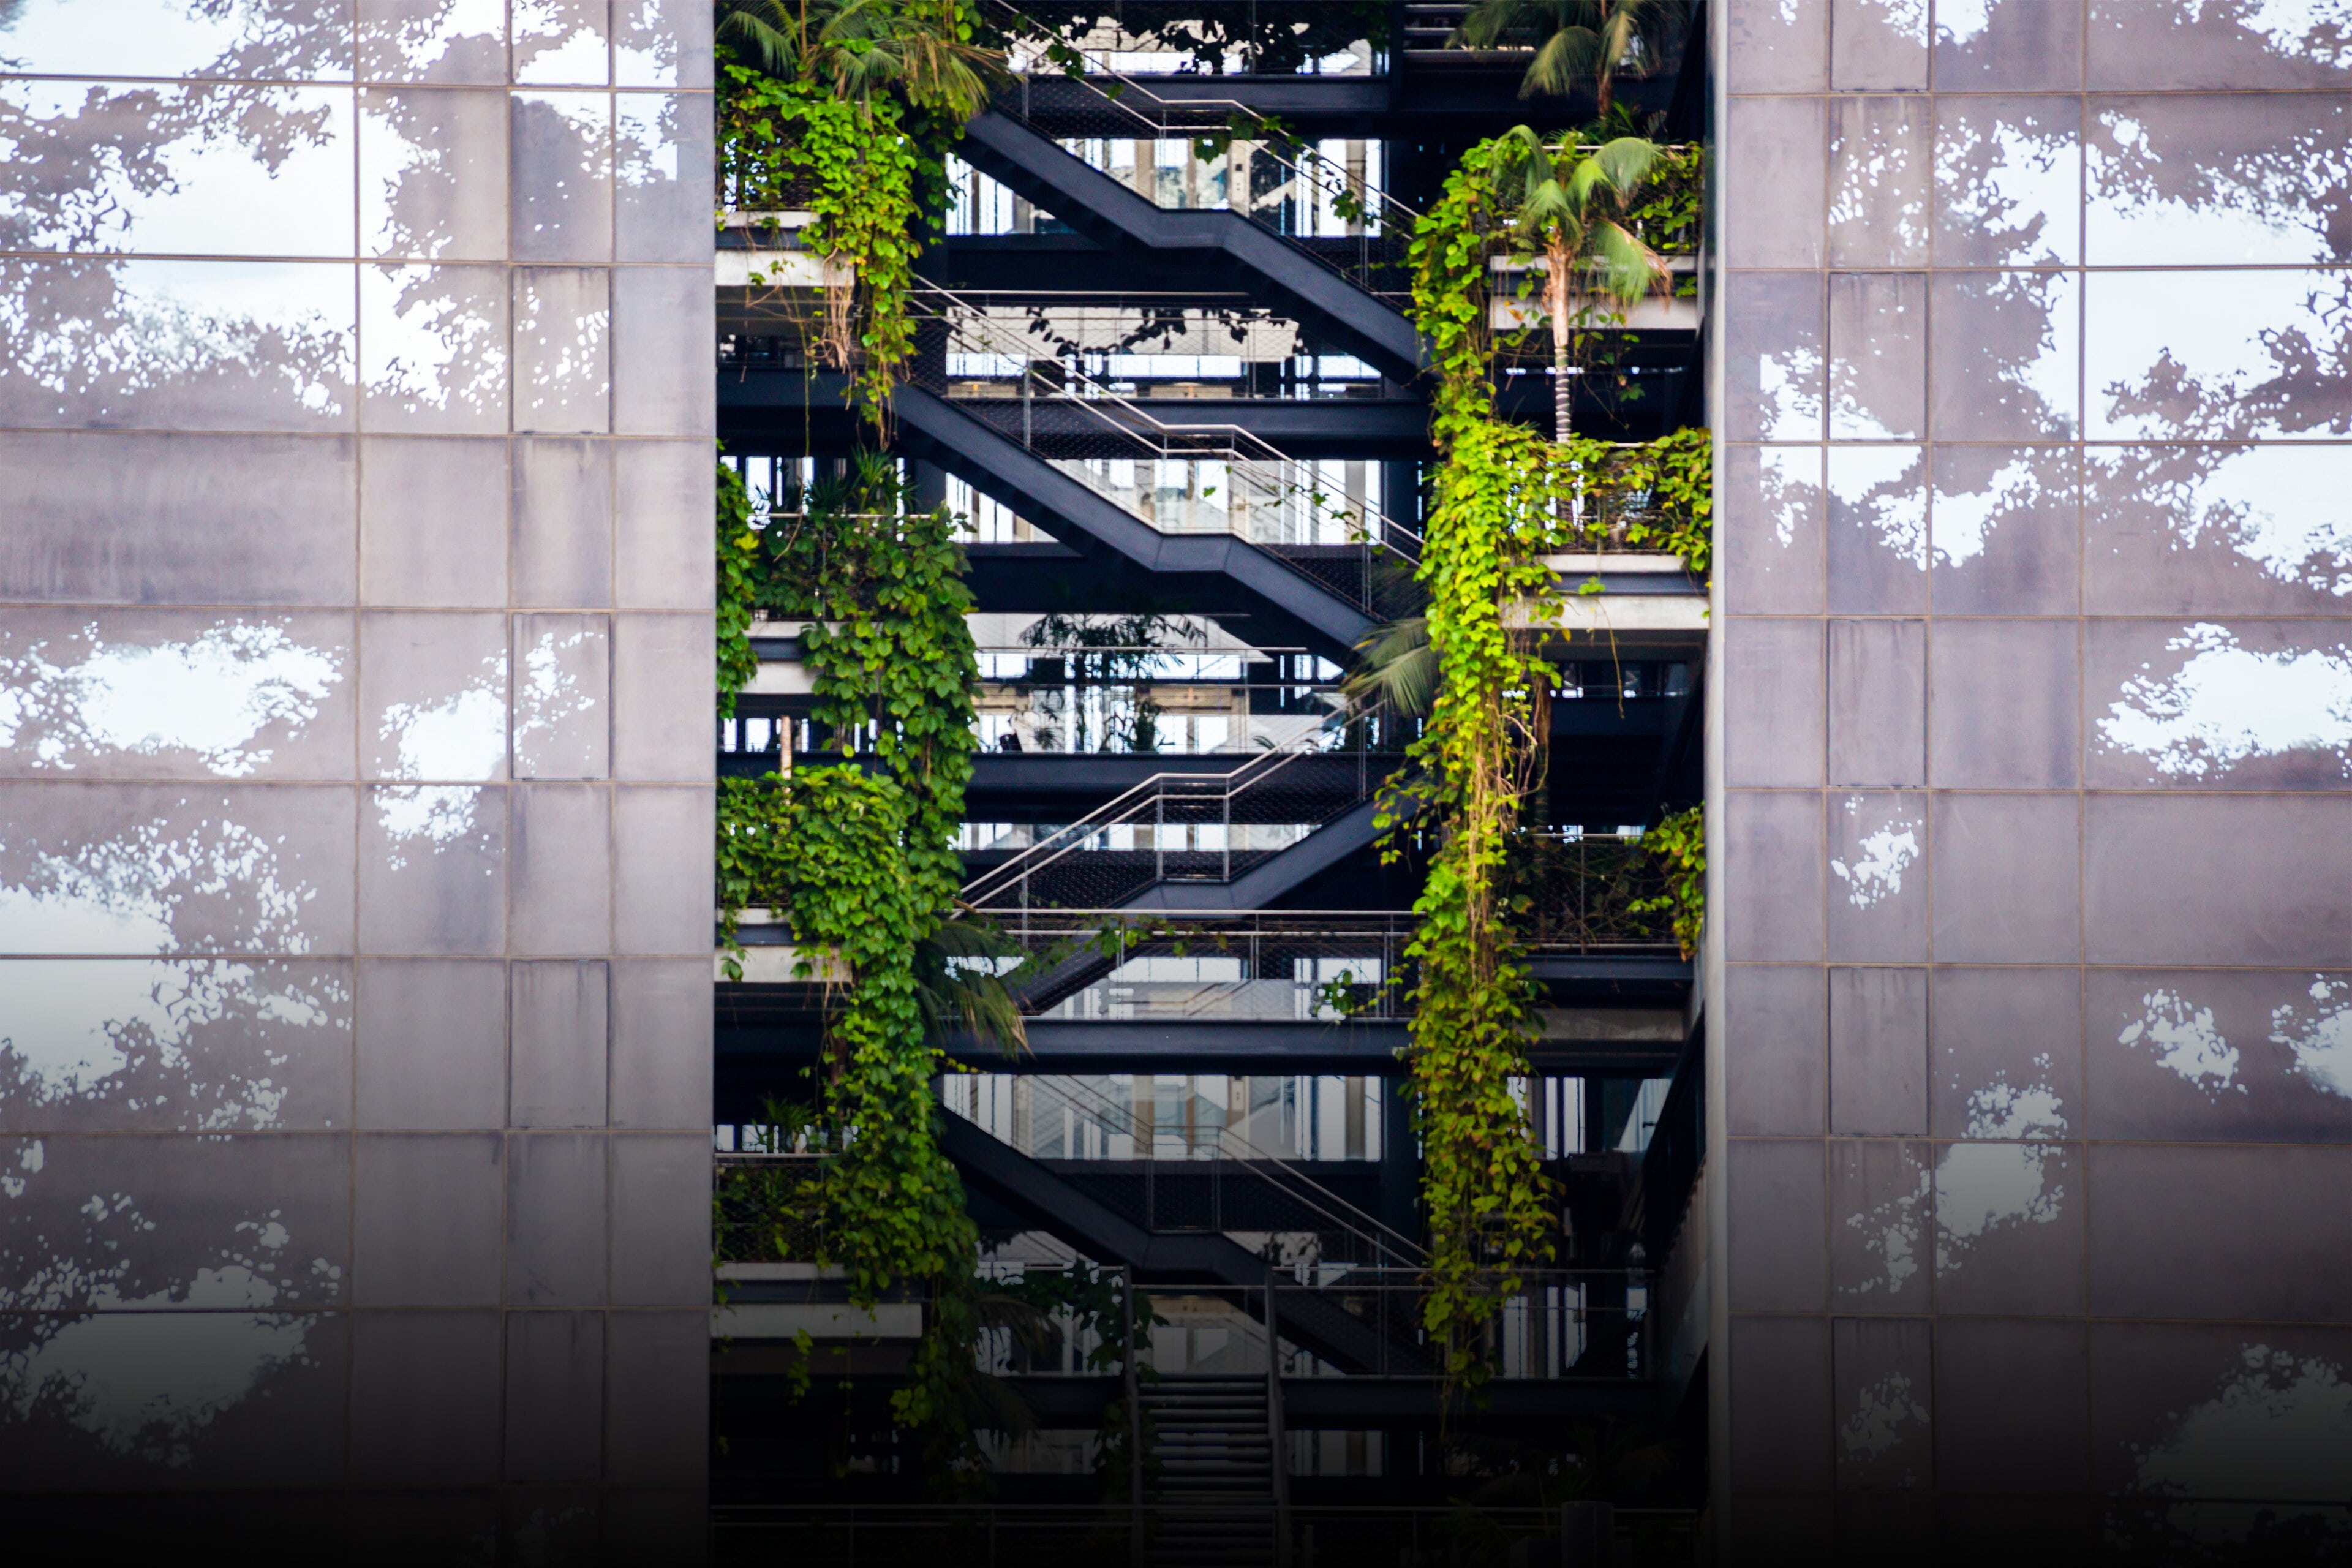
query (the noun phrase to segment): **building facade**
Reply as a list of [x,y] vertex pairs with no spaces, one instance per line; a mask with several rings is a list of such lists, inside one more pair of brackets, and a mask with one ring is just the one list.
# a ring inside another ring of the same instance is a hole
[[2352,1117],[2347,678],[2345,331],[2344,19],[2336,7],[2135,0],[1951,5],[1796,0],[1727,5],[1716,36],[1720,164],[1717,423],[1724,508],[1709,798],[1717,829],[1711,968],[1715,1499],[1742,1561],[1820,1561],[1929,1542],[2054,1560],[2294,1560],[2343,1549],[2343,1373],[2352,1353]]
[[[0,16],[0,102],[9,149],[0,408],[0,1441],[9,1517],[104,1534],[245,1510],[383,1552],[698,1537],[704,1473],[709,1005],[710,34],[708,5],[281,0],[231,5],[36,0]],[[89,1494],[219,1493],[263,1486],[283,1501],[120,1507]]]

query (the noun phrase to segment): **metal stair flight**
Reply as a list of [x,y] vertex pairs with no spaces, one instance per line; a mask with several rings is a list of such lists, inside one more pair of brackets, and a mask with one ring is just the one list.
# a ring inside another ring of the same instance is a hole
[[1167,209],[1082,160],[1010,114],[993,109],[971,121],[957,150],[966,162],[1108,250],[1213,252],[1243,268],[1271,304],[1397,381],[1410,381],[1421,373],[1419,333],[1398,309],[1360,287],[1307,249],[1238,214],[1222,209]]

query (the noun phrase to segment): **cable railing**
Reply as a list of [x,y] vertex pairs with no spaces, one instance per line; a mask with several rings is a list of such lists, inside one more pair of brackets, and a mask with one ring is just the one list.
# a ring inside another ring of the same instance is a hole
[[[1311,1233],[1317,1239],[1312,1249],[1292,1249],[1288,1260],[1294,1268],[1398,1266],[1419,1268],[1427,1256],[1421,1243],[1329,1190],[1286,1155],[1257,1143],[1243,1130],[1224,1125],[1204,1144],[1190,1142],[1181,1158],[1158,1157],[1156,1129],[1140,1124],[1133,1101],[1122,1106],[1085,1077],[1053,1078],[1056,1097],[1106,1127],[1125,1123],[1146,1154],[1130,1161],[1088,1161],[1079,1178],[1088,1194],[1149,1231],[1239,1233],[1263,1237],[1262,1245],[1279,1255],[1279,1237]],[[983,1129],[1009,1144],[997,1129]]]
[[1132,911],[1027,909],[1012,916],[1000,928],[1039,965],[1058,968],[1071,953],[1088,955],[1084,970],[1062,973],[1051,987],[1023,982],[1019,988],[1035,1016],[1075,1020],[1305,1022],[1399,1021],[1411,1017],[1406,955],[1418,925],[1412,914],[1352,911],[1155,911],[1140,924]]
[[973,878],[963,889],[963,902],[986,911],[1025,910],[1034,907],[1115,908],[1160,882],[1226,883],[1370,797],[1391,770],[1375,764],[1373,747],[1384,742],[1391,752],[1402,750],[1399,721],[1378,708],[1353,715],[1336,710],[1323,727],[1221,774],[1172,772],[1153,774],[1076,822],[1060,827]]
[[1174,421],[1094,378],[1076,355],[1000,320],[987,307],[944,289],[923,285],[910,295],[918,349],[905,374],[906,382],[938,395],[1160,533],[1225,533],[1252,542],[1324,590],[1377,618],[1388,618],[1403,605],[1422,543],[1418,533],[1390,517],[1368,498],[1335,492],[1322,482],[1313,463],[1292,459],[1244,427],[1227,423]]
[[[1407,248],[1419,215],[1369,181],[1309,151],[1304,159],[1288,158],[1268,141],[1236,135],[1233,145],[1244,150],[1244,188],[1236,201],[1229,181],[1224,205],[1360,288],[1394,300],[1410,293]],[[1113,138],[1153,141],[1228,135],[1265,122],[1261,112],[1236,100],[1217,98],[1165,99],[1139,79],[1121,72],[1101,52],[1063,44],[1068,57],[1084,62],[1084,73],[1023,73],[1014,90],[1000,98],[993,107],[1054,140]],[[1013,29],[1033,36],[1055,37],[1053,29],[1003,0],[992,0],[992,8]],[[1349,231],[1334,237],[1298,232],[1317,221],[1311,215],[1330,214]],[[1139,193],[1158,203],[1156,189]]]

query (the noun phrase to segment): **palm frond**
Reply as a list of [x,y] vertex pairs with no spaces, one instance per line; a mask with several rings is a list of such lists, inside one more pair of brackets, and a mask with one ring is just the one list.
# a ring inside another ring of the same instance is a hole
[[1671,274],[1659,255],[1622,226],[1612,221],[1597,225],[1591,251],[1601,266],[1602,289],[1618,301],[1630,304],[1665,283]]
[[1618,136],[1593,150],[1588,161],[1601,171],[1620,196],[1629,195],[1643,181],[1648,179],[1663,155],[1660,148],[1649,140],[1636,136]]
[[927,1037],[938,1044],[951,1038],[990,1042],[1009,1058],[1027,1050],[1024,1017],[1010,988],[993,969],[976,966],[969,961],[1018,957],[1023,950],[1002,933],[966,916],[949,920],[916,945],[916,977]]
[[1381,705],[1398,714],[1425,716],[1434,704],[1440,672],[1437,653],[1430,640],[1426,616],[1412,616],[1384,625],[1358,645],[1360,658],[1342,682],[1342,693],[1359,711]]

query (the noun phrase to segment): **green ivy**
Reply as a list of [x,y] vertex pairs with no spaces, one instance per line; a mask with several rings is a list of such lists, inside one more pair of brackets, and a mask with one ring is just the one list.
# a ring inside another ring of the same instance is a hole
[[1664,897],[1637,900],[1628,907],[1631,913],[1671,913],[1673,932],[1685,959],[1696,955],[1704,925],[1706,900],[1705,878],[1706,869],[1704,809],[1696,805],[1666,817],[1642,837],[1642,847],[1666,864],[1669,889]]
[[909,816],[904,852],[941,913],[950,907],[962,879],[955,845],[973,763],[972,700],[978,679],[977,654],[966,616],[974,606],[954,518],[947,510],[914,510],[895,463],[869,453],[856,459],[848,477],[783,499],[801,512],[771,524],[762,542],[769,607],[812,622],[803,639],[814,695],[813,716],[845,752],[869,728],[878,763],[906,794]]
[[[1514,927],[1529,913],[1507,884],[1509,852],[1542,768],[1543,700],[1552,673],[1540,654],[1540,628],[1512,629],[1513,607],[1551,600],[1555,586],[1541,557],[1553,551],[1605,542],[1681,552],[1703,574],[1710,554],[1711,456],[1706,431],[1685,431],[1638,447],[1574,437],[1559,443],[1496,417],[1489,261],[1504,248],[1510,215],[1496,177],[1512,152],[1497,139],[1471,148],[1416,228],[1412,248],[1414,312],[1434,374],[1433,432],[1441,451],[1419,579],[1430,595],[1427,627],[1439,680],[1425,731],[1414,748],[1417,805],[1440,833],[1418,903],[1410,1066],[1432,1249],[1423,1314],[1452,1382],[1474,1388],[1489,1375],[1485,1330],[1525,1278],[1555,1256],[1557,1195],[1511,1082],[1525,1076],[1536,994]],[[1678,183],[1631,215],[1662,238],[1678,229]]]
[[1704,580],[1710,574],[1713,531],[1711,432],[1693,426],[1644,444],[1622,445],[1580,437],[1555,446],[1547,459],[1566,470],[1560,480],[1580,503],[1560,542],[1569,546],[1602,543],[1641,550],[1656,550],[1682,556],[1691,571]]
[[737,694],[757,676],[759,660],[750,643],[749,629],[754,616],[760,579],[760,533],[752,522],[752,504],[740,474],[724,461],[718,463],[716,523],[717,694],[719,715],[723,719],[734,716]]
[[834,955],[849,980],[826,1025],[826,1082],[820,1119],[833,1153],[809,1196],[836,1261],[850,1272],[852,1299],[868,1306],[891,1283],[924,1281],[930,1300],[926,1331],[892,1410],[903,1426],[921,1428],[932,1468],[950,1478],[969,1474],[976,1459],[962,1388],[976,1322],[971,1278],[978,1244],[954,1170],[938,1150],[932,1083],[946,1063],[928,1039],[917,958],[951,910],[961,879],[955,844],[971,773],[977,656],[965,616],[972,605],[950,513],[911,510],[895,464],[867,454],[844,481],[781,498],[783,512],[755,536],[752,597],[812,623],[803,638],[814,691],[814,716],[845,753],[870,735],[880,774],[852,765],[799,768],[787,776],[720,782],[717,869],[728,975],[741,978],[736,925],[745,907],[788,909],[794,941],[806,953]]
[[1689,255],[1697,252],[1703,231],[1705,188],[1705,148],[1696,144],[1661,145],[1659,158],[1637,200],[1625,215],[1628,225],[1653,248],[1666,255]]
[[837,98],[818,79],[782,80],[731,62],[724,67],[729,88],[720,139],[722,175],[734,180],[736,200],[788,202],[813,215],[800,237],[806,248],[838,270],[844,281],[826,289],[822,341],[826,360],[837,369],[855,372],[854,391],[871,421],[883,424],[898,370],[913,352],[913,328],[908,314],[915,256],[920,248],[924,154],[908,131],[909,111],[895,99],[878,96],[859,103]]
[[[1510,853],[1541,777],[1550,667],[1541,656],[1542,627],[1510,626],[1517,606],[1558,603],[1546,552],[1603,542],[1677,552],[1703,574],[1711,553],[1711,448],[1706,431],[1683,431],[1645,446],[1627,447],[1574,437],[1558,442],[1496,417],[1489,262],[1508,249],[1511,212],[1496,185],[1514,150],[1502,138],[1475,145],[1452,173],[1412,240],[1414,312],[1434,376],[1433,434],[1441,452],[1418,581],[1428,590],[1427,638],[1439,675],[1425,729],[1413,747],[1415,805],[1439,835],[1418,902],[1409,1068],[1422,1148],[1430,1252],[1423,1315],[1452,1384],[1474,1389],[1490,1374],[1486,1330],[1532,1269],[1555,1257],[1558,1199],[1512,1082],[1525,1077],[1537,995],[1514,925],[1528,917],[1530,900],[1509,886]],[[1676,935],[1696,940],[1696,827],[1676,817],[1657,830],[1653,847],[1675,864]],[[1630,215],[1666,241],[1688,223],[1682,179]],[[1685,175],[1698,165],[1676,150]]]
[[[978,1244],[955,1170],[937,1147],[933,1083],[944,1064],[926,1036],[914,969],[915,948],[940,919],[935,897],[905,852],[909,819],[908,795],[893,781],[846,765],[799,769],[789,776],[721,781],[718,853],[721,895],[732,911],[756,901],[788,910],[803,980],[828,958],[847,972],[843,999],[826,1016],[820,1126],[832,1153],[814,1178],[828,1258],[847,1272],[852,1302],[869,1309],[896,1284],[923,1280],[942,1301],[970,1276]],[[908,1426],[923,1426],[940,1413],[935,1377],[916,1376],[894,1396],[894,1413]],[[935,1331],[950,1336],[961,1331],[945,1311],[933,1313]],[[932,1373],[948,1371],[934,1352]]]
[[1448,1381],[1475,1388],[1491,1373],[1484,1330],[1522,1287],[1524,1272],[1552,1258],[1556,1199],[1511,1081],[1529,1076],[1526,1049],[1537,996],[1500,895],[1507,858],[1536,761],[1534,693],[1548,677],[1532,639],[1507,626],[1507,608],[1549,590],[1541,547],[1553,524],[1549,489],[1525,481],[1548,470],[1526,458],[1534,433],[1489,419],[1463,426],[1438,474],[1419,579],[1429,591],[1428,626],[1440,679],[1424,731],[1412,748],[1418,803],[1441,826],[1415,910],[1419,922],[1406,955],[1416,964],[1408,1067],[1423,1158],[1423,1194],[1431,1237],[1423,1322],[1444,1352]]

